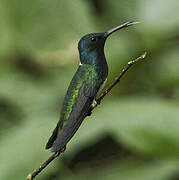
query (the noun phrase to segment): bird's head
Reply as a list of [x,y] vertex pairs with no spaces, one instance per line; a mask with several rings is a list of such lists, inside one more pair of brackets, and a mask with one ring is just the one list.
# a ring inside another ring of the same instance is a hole
[[96,49],[100,49],[100,50],[104,48],[104,44],[106,39],[104,35],[104,33],[90,33],[92,34],[88,34],[82,37],[79,42],[78,47],[78,48],[80,52],[87,51],[85,52],[90,52]]
[[106,39],[112,34],[112,33],[124,28],[138,23],[139,22],[127,22],[114,28],[106,32],[100,33],[94,33],[88,34],[82,37],[79,42],[78,44],[78,48],[80,53],[80,57],[81,61],[89,60],[89,58],[85,56],[90,56],[91,53],[95,54],[104,53],[104,47]]

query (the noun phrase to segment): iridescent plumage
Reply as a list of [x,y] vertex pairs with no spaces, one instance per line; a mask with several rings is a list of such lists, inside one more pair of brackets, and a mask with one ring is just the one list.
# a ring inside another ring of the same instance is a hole
[[73,136],[80,126],[85,117],[88,115],[91,106],[94,100],[95,99],[100,88],[106,80],[108,73],[108,68],[104,53],[104,45],[107,37],[111,34],[117,30],[135,24],[128,22],[109,31],[102,33],[98,33],[88,34],[81,38],[79,42],[78,46],[80,57],[80,65],[72,80],[68,89],[64,100],[62,109],[60,119],[49,140],[46,146],[46,149],[50,148],[54,152],[58,152],[63,150],[66,146],[66,145]]

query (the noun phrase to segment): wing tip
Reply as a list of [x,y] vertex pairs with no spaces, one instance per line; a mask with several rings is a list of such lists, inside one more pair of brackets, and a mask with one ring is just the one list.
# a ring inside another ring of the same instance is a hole
[[52,135],[49,139],[45,147],[45,149],[50,149],[52,147],[55,140],[54,136]]
[[53,145],[55,141],[57,138],[58,133],[59,129],[59,127],[62,127],[63,122],[61,122],[59,121],[55,129],[54,129],[52,134],[47,143],[45,147],[45,149],[50,149]]
[[51,144],[47,143],[45,147],[46,150],[51,148],[53,146]]

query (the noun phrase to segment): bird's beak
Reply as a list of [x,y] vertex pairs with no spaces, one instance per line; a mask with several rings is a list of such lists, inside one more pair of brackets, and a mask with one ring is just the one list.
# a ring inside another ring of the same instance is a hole
[[133,25],[140,23],[141,22],[127,22],[125,23],[120,25],[104,33],[105,38],[106,38],[113,33],[119,30],[127,27]]

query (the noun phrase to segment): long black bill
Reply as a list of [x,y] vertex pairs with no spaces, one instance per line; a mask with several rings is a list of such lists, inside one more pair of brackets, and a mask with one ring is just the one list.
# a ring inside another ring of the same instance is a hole
[[113,33],[121,29],[134,25],[139,23],[141,22],[127,22],[114,28],[106,32],[105,31],[105,36],[106,38]]

